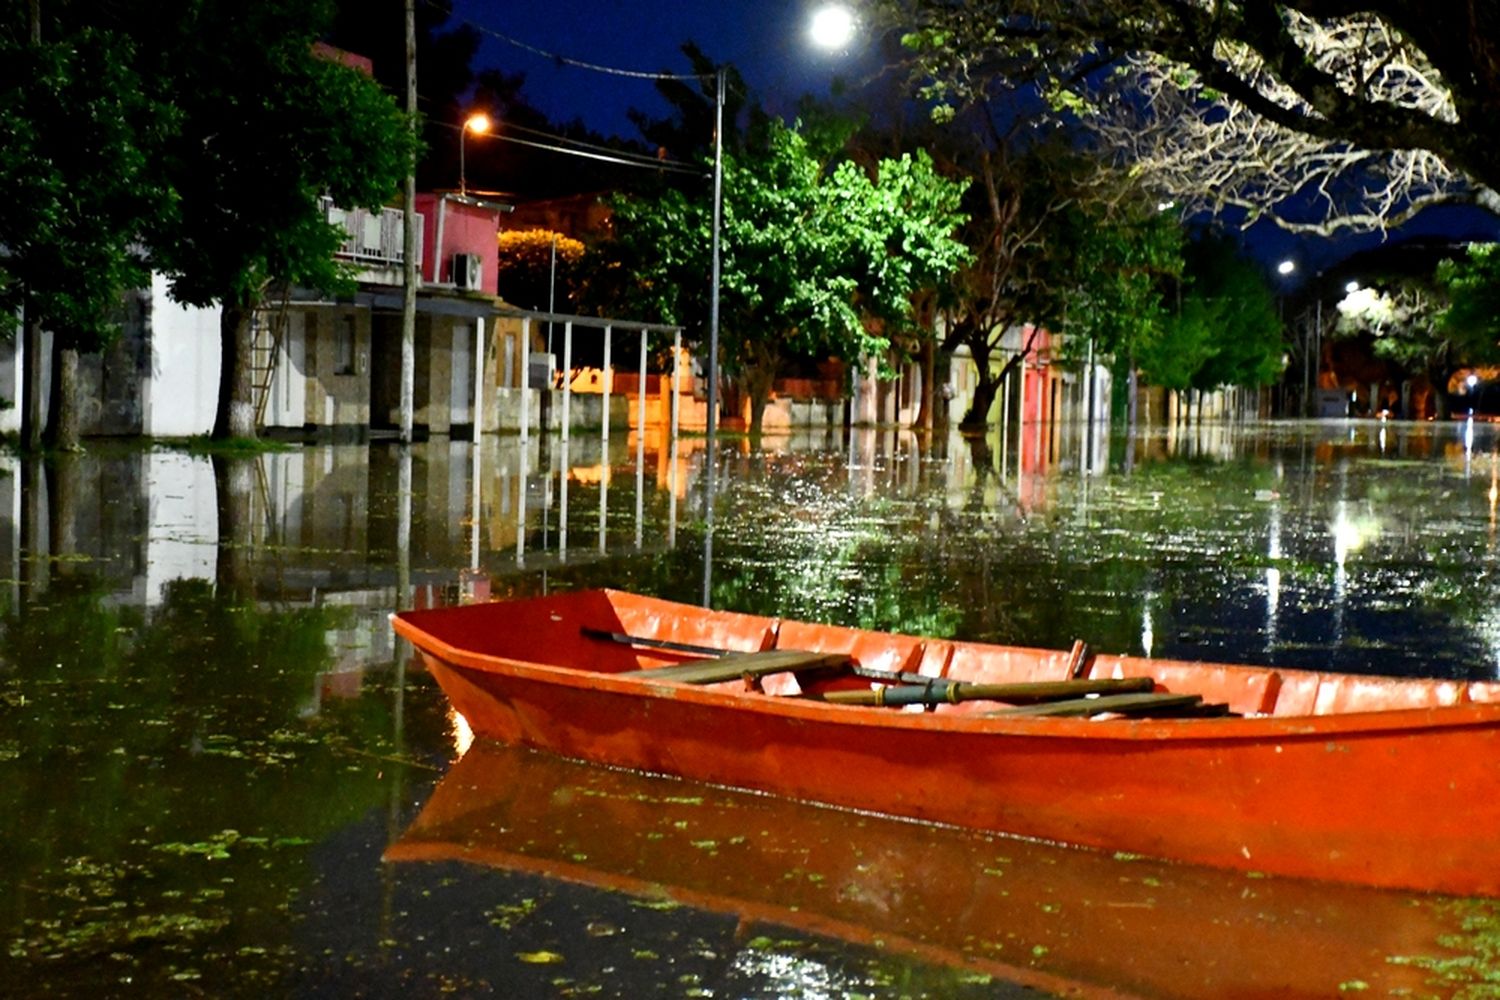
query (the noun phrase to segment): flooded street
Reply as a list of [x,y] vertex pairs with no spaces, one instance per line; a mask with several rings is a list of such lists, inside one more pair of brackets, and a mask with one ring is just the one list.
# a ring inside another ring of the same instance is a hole
[[1045,994],[1165,997],[1492,996],[1500,986],[1500,906],[1210,871],[860,816],[483,746],[471,750],[435,685],[393,640],[386,616],[397,608],[606,585],[725,609],[936,636],[1110,652],[1360,672],[1477,679],[1500,676],[1500,440],[1492,424],[1360,421],[1143,430],[1137,437],[1085,443],[1074,426],[1008,440],[922,442],[908,432],[862,431],[719,444],[591,437],[308,447],[232,459],[103,444],[47,464],[0,463],[0,836],[0,996],[1004,997]]

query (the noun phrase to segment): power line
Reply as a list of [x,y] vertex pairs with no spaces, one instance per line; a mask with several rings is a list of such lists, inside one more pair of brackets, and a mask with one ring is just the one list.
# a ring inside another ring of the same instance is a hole
[[654,167],[667,166],[684,171],[704,173],[702,169],[690,163],[679,160],[664,160],[645,154],[639,154],[527,127],[506,121],[502,124],[508,129],[572,145],[584,150],[593,150],[603,154],[641,161],[641,165]]
[[[657,81],[700,81],[713,79],[714,74],[679,74],[630,70],[591,62],[570,57],[541,48],[465,18],[457,18],[460,22],[482,33],[520,49],[560,64],[616,76]],[[427,5],[443,11],[451,16],[451,8],[431,0],[423,0]]]
[[700,177],[708,176],[707,172],[684,165],[676,161],[660,161],[647,158],[632,159],[617,155],[598,153],[541,143],[499,133],[495,133],[492,137],[497,140],[564,154],[578,156],[623,165],[646,169],[656,169],[671,172],[688,174]]
[[[484,133],[490,138],[519,144],[550,151],[632,166],[703,176],[708,172],[685,161],[660,159],[644,154],[633,153],[519,125],[502,119],[500,123],[504,129],[524,132],[560,143],[568,143],[577,148],[528,140],[498,132]],[[453,131],[463,131],[464,125],[433,119],[433,123]]]

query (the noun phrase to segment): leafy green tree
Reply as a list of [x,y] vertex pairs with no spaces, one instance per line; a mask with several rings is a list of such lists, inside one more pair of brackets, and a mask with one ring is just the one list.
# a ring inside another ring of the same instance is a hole
[[1162,290],[1166,279],[1175,279],[1182,269],[1182,235],[1177,223],[1141,200],[1139,191],[1126,188],[1123,198],[1070,208],[1064,215],[1064,231],[1058,249],[1070,259],[1069,284],[1064,288],[1066,349],[1077,355],[1091,342],[1096,356],[1132,358],[1139,344],[1164,325],[1167,316]]
[[[479,30],[466,22],[449,26],[451,4],[418,2],[414,6],[418,98],[423,142],[416,175],[420,190],[457,188],[459,127],[469,107],[465,99],[477,81],[472,65],[482,39]],[[333,15],[321,37],[332,45],[370,60],[374,76],[403,109],[406,90],[405,0],[335,0]],[[491,106],[491,112],[512,112],[511,106]]]
[[1142,375],[1152,384],[1178,391],[1189,389],[1212,390],[1225,386],[1260,386],[1272,383],[1281,373],[1284,348],[1274,296],[1257,267],[1240,257],[1231,242],[1211,234],[1195,241],[1187,254],[1181,288],[1175,291],[1179,302],[1174,311],[1160,315],[1155,326],[1135,341],[1135,361]]
[[[967,253],[953,235],[961,219],[959,204],[964,185],[941,177],[925,153],[880,161],[871,172],[848,160],[835,162],[828,136],[813,136],[773,121],[740,154],[726,153],[724,161],[723,260],[721,303],[722,370],[737,377],[752,406],[751,434],[757,434],[774,379],[792,356],[833,356],[848,359],[880,355],[889,347],[893,331],[913,322],[912,296],[950,273]],[[668,188],[655,196],[616,199],[613,269],[634,279],[625,293],[636,303],[633,311],[699,327],[708,313],[705,253],[711,242],[711,207],[707,198]]]
[[326,219],[319,200],[325,195],[342,206],[379,207],[394,194],[413,154],[402,114],[376,83],[360,72],[316,55],[312,46],[328,22],[328,4],[281,0],[245,4],[224,0],[202,0],[153,17],[141,46],[150,45],[153,63],[181,120],[159,167],[177,196],[175,217],[149,234],[153,263],[168,275],[175,298],[197,306],[221,306],[221,379],[214,437],[253,437],[255,433],[250,372],[251,316],[271,285],[295,285],[335,291],[348,282],[348,271],[332,258],[343,237]]
[[[584,244],[578,240],[550,230],[532,229],[500,232],[498,240],[498,292],[506,301],[526,309],[547,309],[552,298],[554,274],[556,279],[557,299],[563,304],[571,302],[576,294],[576,275],[585,252]],[[558,311],[569,312],[568,307]]]
[[1483,361],[1492,361],[1500,340],[1500,244],[1470,244],[1465,259],[1440,261],[1437,271],[1437,283],[1446,290],[1451,304],[1439,317],[1439,328],[1449,336],[1460,340],[1465,353]]
[[[0,220],[0,311],[11,317],[22,304],[30,332],[47,329],[53,335],[54,402],[48,436],[50,444],[68,451],[78,446],[77,354],[96,350],[118,335],[117,313],[122,290],[139,284],[147,273],[136,243],[142,232],[167,206],[166,193],[151,161],[171,117],[145,90],[131,63],[132,48],[125,36],[105,28],[88,26],[72,7],[38,25],[43,41],[33,43],[24,31],[28,18],[11,2],[0,38],[0,184],[7,193]],[[36,443],[29,411],[24,418],[29,446]],[[32,335],[29,349],[34,351],[41,338]],[[29,392],[39,389],[27,378]]]

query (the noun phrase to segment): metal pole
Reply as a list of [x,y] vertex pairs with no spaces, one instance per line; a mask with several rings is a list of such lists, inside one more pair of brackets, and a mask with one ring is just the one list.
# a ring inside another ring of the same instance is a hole
[[637,433],[638,437],[638,447],[642,447],[646,428],[647,337],[649,332],[643,328],[640,333],[638,383],[638,405],[637,409],[638,419]]
[[612,371],[612,327],[606,323],[604,330],[602,385],[603,395],[602,430],[602,439],[606,445],[606,467],[607,465],[607,444],[610,434],[610,406]]
[[477,445],[481,439],[483,418],[485,333],[485,321],[483,317],[476,318],[475,343],[473,422],[472,439]]
[[[415,166],[418,112],[417,107],[416,65],[415,0],[405,0],[406,105],[409,129],[413,139],[413,150],[408,159],[405,181],[403,213],[403,296],[400,389],[400,422],[399,439],[402,444],[409,444],[413,438],[416,291],[418,279],[417,267],[415,199],[416,195]],[[434,257],[440,252],[440,247],[433,247]]]
[[564,386],[562,424],[562,441],[567,442],[570,437],[570,411],[572,368],[572,320],[565,322],[564,345]]
[[520,413],[519,418],[520,440],[524,448],[529,436],[529,366],[531,318],[526,317],[521,320],[519,390]]
[[678,438],[679,424],[679,394],[680,388],[681,330],[674,331],[672,371],[669,398],[671,420],[670,433],[674,447]]
[[726,84],[726,68],[721,66],[716,73],[715,94],[716,115],[714,138],[714,183],[712,217],[712,267],[709,347],[706,371],[708,381],[706,434],[711,444],[716,433],[717,417],[717,362],[720,316],[721,250],[723,167],[723,120]]

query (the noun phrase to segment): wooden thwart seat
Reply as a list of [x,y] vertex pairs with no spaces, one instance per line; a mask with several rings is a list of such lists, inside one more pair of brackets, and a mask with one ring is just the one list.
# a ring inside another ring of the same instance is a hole
[[770,650],[759,652],[727,655],[677,666],[641,669],[619,673],[613,676],[691,684],[711,684],[743,678],[752,680],[771,674],[790,671],[829,670],[848,668],[853,660],[847,653],[825,653],[794,650]]

